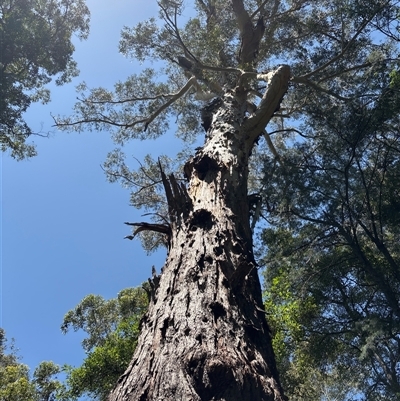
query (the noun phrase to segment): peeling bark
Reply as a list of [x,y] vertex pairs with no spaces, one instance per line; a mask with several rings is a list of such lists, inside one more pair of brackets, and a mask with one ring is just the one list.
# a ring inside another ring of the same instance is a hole
[[[110,401],[182,400],[187,401],[223,400],[228,401],[281,401],[285,400],[279,381],[261,296],[261,288],[253,255],[247,189],[248,161],[262,118],[258,115],[252,119],[246,116],[246,100],[241,91],[231,91],[224,96],[211,121],[205,144],[185,166],[185,173],[189,180],[188,188],[177,183],[173,176],[167,177],[162,173],[170,213],[170,247],[167,261],[153,290],[148,312],[143,319],[140,337],[132,362],[109,397]],[[283,71],[277,71],[279,90],[272,83],[270,89],[274,94],[267,108],[265,102],[260,105],[267,114],[277,106],[286,90],[288,82],[281,81]]]

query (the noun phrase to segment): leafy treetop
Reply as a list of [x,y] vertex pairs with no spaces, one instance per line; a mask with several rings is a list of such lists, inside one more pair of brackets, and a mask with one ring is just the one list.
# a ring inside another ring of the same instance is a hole
[[[312,126],[317,114],[333,113],[337,107],[356,107],[360,103],[374,105],[386,83],[381,78],[398,67],[398,5],[396,1],[384,0],[373,2],[348,1],[264,0],[197,0],[188,3],[177,0],[159,0],[159,16],[121,30],[120,53],[147,64],[141,72],[117,83],[113,90],[102,88],[89,89],[84,82],[79,87],[80,96],[73,116],[56,119],[57,127],[72,130],[109,130],[119,148],[110,153],[104,167],[110,181],[119,181],[126,187],[132,189],[131,203],[157,212],[155,219],[162,223],[162,211],[165,207],[156,160],[149,156],[137,171],[131,171],[120,147],[133,138],[145,139],[158,137],[166,132],[173,122],[177,135],[187,143],[193,142],[207,125],[204,114],[205,106],[210,100],[220,97],[231,90],[242,91],[247,109],[246,115],[248,119],[260,118],[257,128],[265,140],[260,141],[256,154],[265,154],[269,148],[275,161],[297,135],[303,134],[298,125]],[[268,133],[264,128],[268,121],[261,119],[265,109],[265,95],[276,67],[283,64],[290,70],[290,85],[279,110],[274,113]],[[250,190],[259,191],[261,172],[252,170]],[[178,168],[176,164],[168,163],[166,170]],[[154,241],[145,241],[149,249],[154,245]],[[184,152],[177,158],[181,160],[188,154]]]

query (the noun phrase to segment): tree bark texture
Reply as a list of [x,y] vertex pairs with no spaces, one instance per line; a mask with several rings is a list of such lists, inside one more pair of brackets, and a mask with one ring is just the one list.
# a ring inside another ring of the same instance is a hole
[[[204,145],[186,164],[185,173],[189,181],[188,189],[177,182],[173,176],[167,177],[163,174],[171,221],[168,258],[160,276],[153,280],[154,288],[148,312],[143,320],[138,345],[130,365],[109,397],[109,401],[159,401],[163,400],[202,401],[210,400],[239,401],[281,401],[285,399],[278,378],[269,330],[263,309],[260,284],[252,248],[252,235],[249,222],[249,206],[247,190],[248,160],[255,141],[261,133],[260,124],[251,125],[246,110],[246,97],[238,90],[232,90],[225,95],[213,117]],[[269,120],[279,104],[287,88],[288,76],[279,90],[269,94],[265,111],[269,117],[259,115],[258,119]]]

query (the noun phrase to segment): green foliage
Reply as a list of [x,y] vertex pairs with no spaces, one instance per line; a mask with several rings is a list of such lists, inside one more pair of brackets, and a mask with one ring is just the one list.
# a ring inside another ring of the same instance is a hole
[[34,387],[30,381],[28,374],[29,370],[27,366],[20,364],[13,366],[8,366],[1,368],[0,373],[0,399],[4,400],[17,401],[34,401],[35,393]]
[[63,387],[57,376],[61,371],[60,367],[51,362],[42,362],[35,370],[32,379],[29,375],[29,368],[20,362],[12,343],[11,347],[8,348],[4,330],[0,328],[0,401],[55,401],[57,396]]
[[61,367],[49,361],[45,361],[40,363],[33,373],[32,383],[35,387],[36,391],[36,396],[35,400],[40,401],[54,401],[59,398],[60,395],[64,388],[64,385],[57,379],[57,375],[62,371]]
[[[272,315],[278,361],[288,394],[299,400],[309,400],[310,394],[301,392],[311,386],[306,372],[326,376],[325,388],[318,387],[314,399],[322,399],[327,384],[334,383],[338,374],[343,385],[342,401],[351,399],[347,392],[362,395],[365,400],[397,400],[400,393],[398,378],[400,359],[398,344],[400,337],[400,313],[399,304],[400,284],[399,219],[398,184],[400,176],[400,141],[398,121],[400,99],[398,90],[390,85],[389,71],[377,83],[375,101],[354,103],[344,106],[321,105],[312,114],[312,125],[302,127],[303,138],[285,152],[284,167],[273,166],[271,159],[265,161],[265,174],[269,184],[263,193],[269,213],[270,227],[263,232],[262,241],[267,247],[266,293],[267,309]],[[348,368],[353,373],[349,378]]]
[[[84,331],[88,337],[84,339],[82,343],[87,355],[81,366],[75,368],[70,366],[59,367],[52,362],[42,362],[34,371],[31,378],[27,366],[19,362],[13,346],[7,347],[4,331],[0,329],[0,401],[70,401],[75,400],[84,395],[88,395],[93,399],[101,401],[105,400],[119,377],[126,369],[131,359],[136,346],[139,333],[140,320],[147,308],[148,297],[146,292],[142,287],[123,289],[115,299],[105,300],[101,296],[89,295],[80,302],[75,309],[68,312],[64,319],[62,330],[65,334],[69,329]],[[67,375],[64,384],[57,379],[57,375],[62,372]]]
[[40,101],[44,103],[49,102],[50,94],[45,85],[50,82],[53,76],[57,76],[56,84],[61,85],[67,82],[78,73],[75,62],[72,58],[74,47],[71,41],[72,34],[77,34],[82,40],[88,36],[88,30],[89,12],[83,0],[0,0],[0,145],[2,151],[10,150],[12,156],[18,159],[35,155],[34,146],[26,143],[26,139],[34,133],[24,120],[23,115],[32,102]]
[[[289,277],[292,269],[288,266],[283,267],[283,262],[278,274],[271,279],[268,286],[268,292],[265,299],[265,303],[266,311],[269,317],[268,320],[274,333],[273,344],[276,355],[279,360],[287,360],[297,350],[286,341],[289,337],[295,343],[299,343],[303,337],[303,324],[318,312],[318,306],[312,296],[305,297],[301,300],[295,297],[290,287],[290,281]],[[297,357],[299,359],[306,359],[308,355],[300,353]]]
[[75,331],[82,330],[89,336],[81,342],[87,354],[82,366],[75,368],[68,365],[64,368],[67,375],[66,386],[59,397],[63,400],[75,400],[85,394],[96,400],[105,401],[109,393],[130,362],[137,343],[140,319],[147,308],[148,300],[147,294],[142,287],[123,289],[115,299],[105,300],[100,296],[88,295],[79,303],[77,307],[66,314],[61,331],[66,332],[72,327]]
[[[346,107],[361,97],[367,102],[374,100],[389,72],[397,67],[398,7],[396,2],[375,3],[316,1],[245,1],[244,6],[254,25],[263,15],[265,24],[265,32],[253,64],[249,66],[240,64],[241,34],[233,2],[220,0],[187,2],[166,0],[159,2],[159,15],[132,27],[123,27],[119,49],[125,56],[144,62],[156,64],[158,68],[144,68],[142,72],[117,83],[113,90],[102,88],[91,89],[82,83],[74,115],[57,119],[58,127],[70,130],[109,130],[119,147],[133,138],[145,139],[160,137],[173,126],[180,138],[192,143],[203,132],[200,123],[201,110],[206,101],[236,87],[242,78],[242,72],[267,71],[281,62],[290,65],[293,84],[285,96],[282,108],[287,121],[275,117],[271,124],[275,142],[284,149],[284,145],[298,126],[298,121],[290,126],[295,119],[311,124],[315,113],[324,108]],[[104,166],[109,180],[117,180],[134,192],[144,193],[142,183],[134,180],[123,153],[119,149],[111,153]],[[247,95],[249,102],[259,103],[257,97],[265,88],[265,83],[249,78]],[[158,213],[163,202],[153,203],[154,197],[150,195],[148,207]],[[259,153],[267,152],[266,144],[260,140]],[[195,77],[196,85],[184,86]],[[140,166],[135,174],[143,174]],[[142,205],[146,205],[146,198],[142,197]],[[375,39],[379,33],[380,44]]]

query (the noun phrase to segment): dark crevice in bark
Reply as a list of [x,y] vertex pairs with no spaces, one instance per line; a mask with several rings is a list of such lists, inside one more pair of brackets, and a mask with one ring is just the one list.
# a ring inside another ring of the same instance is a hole
[[212,302],[210,305],[210,307],[214,315],[215,323],[216,323],[219,317],[222,317],[226,315],[226,311],[224,307],[221,303],[217,302]]
[[208,132],[211,127],[213,117],[215,113],[222,104],[223,102],[221,98],[217,97],[209,102],[206,106],[204,106],[201,110],[202,125],[206,133],[207,132]]
[[219,167],[216,161],[207,155],[203,155],[200,159],[200,156],[196,161],[196,157],[193,161],[194,168],[196,169],[198,178],[201,180],[205,180],[209,183],[213,182],[216,178]]
[[212,215],[208,210],[202,209],[201,209],[194,211],[192,217],[189,222],[189,230],[194,231],[198,228],[201,228],[206,230],[210,230],[214,224]]
[[160,280],[160,275],[157,275],[154,266],[152,268],[152,278],[148,278],[149,287],[146,285],[142,285],[145,290],[147,294],[149,301],[149,302],[153,302],[154,304],[157,302],[156,293]]

